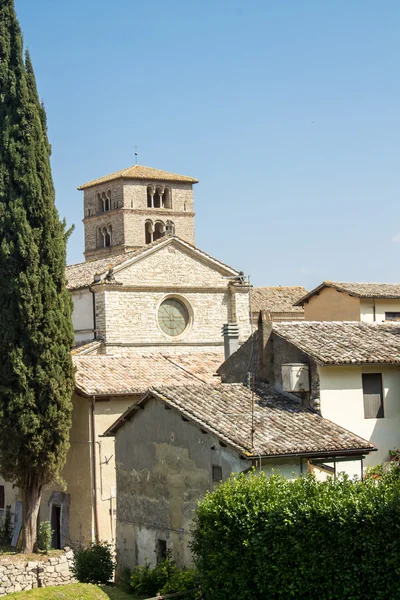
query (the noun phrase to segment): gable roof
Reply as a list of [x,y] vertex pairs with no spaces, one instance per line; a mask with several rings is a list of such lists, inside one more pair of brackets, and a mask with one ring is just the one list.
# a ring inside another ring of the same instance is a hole
[[74,356],[73,361],[76,368],[75,379],[76,390],[80,395],[89,396],[104,396],[125,395],[145,393],[151,385],[165,386],[170,385],[184,385],[207,382],[220,382],[214,375],[218,367],[223,361],[223,353],[206,353],[174,355],[169,356],[160,354],[143,355],[135,354],[127,356],[88,355]]
[[254,287],[252,290],[252,312],[258,314],[262,309],[271,313],[303,313],[303,309],[299,306],[293,306],[297,301],[308,293],[304,287],[300,286],[279,286],[277,287]]
[[143,257],[163,247],[171,244],[175,244],[182,247],[202,259],[206,262],[211,263],[216,267],[234,276],[240,275],[238,271],[216,259],[207,253],[176,236],[165,236],[135,251],[117,255],[108,256],[108,257],[67,266],[66,270],[67,288],[73,290],[90,286],[94,283],[95,275],[99,275],[99,281],[103,281],[111,268],[115,273],[133,263],[138,259]]
[[311,356],[321,365],[382,364],[400,364],[400,323],[333,322],[323,321],[296,321],[298,322],[273,323],[273,332],[283,338]]
[[324,282],[302,297],[296,302],[295,306],[302,306],[312,297],[319,294],[322,289],[328,287],[336,289],[340,292],[344,292],[356,297],[365,298],[400,299],[400,284],[376,283],[339,282],[329,281],[324,281]]
[[138,180],[165,181],[189,183],[198,183],[198,180],[194,178],[140,165],[135,165],[88,182],[78,187],[78,190],[84,190],[93,186],[109,182],[121,178]]
[[143,399],[131,407],[106,431],[104,435],[114,435],[125,422],[134,416],[138,408],[150,398],[155,397],[207,431],[215,435],[222,441],[248,458],[260,456],[266,457],[292,455],[316,455],[321,454],[332,455],[370,452],[375,448],[372,444],[338,425],[323,418],[315,412],[301,406],[298,402],[264,386],[258,388],[255,392],[254,423],[254,448],[251,447],[252,407],[252,392],[243,384],[220,384],[212,386],[204,384],[181,387],[152,387]]

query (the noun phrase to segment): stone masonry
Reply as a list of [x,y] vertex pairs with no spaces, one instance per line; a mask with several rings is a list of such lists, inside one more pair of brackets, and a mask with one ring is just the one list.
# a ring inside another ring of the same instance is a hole
[[4,558],[0,560],[0,596],[4,596],[16,592],[29,590],[34,588],[63,585],[75,582],[72,572],[74,558],[73,551],[66,547],[64,553],[58,556],[50,557],[46,560],[29,561],[23,560],[16,562],[10,558]]
[[[145,226],[148,221],[152,228],[158,223],[165,227],[167,219],[173,222],[176,235],[194,245],[194,226],[193,187],[191,183],[172,182],[168,181],[152,182],[119,179],[115,181],[97,185],[84,190],[85,258],[90,259],[126,252],[142,247],[146,244],[145,233]],[[168,186],[171,196],[171,208],[148,208],[147,203],[147,187],[156,185]],[[100,228],[112,226],[112,242],[110,247],[103,248]],[[104,192],[110,199],[110,210],[104,212],[99,205],[99,194],[101,198]]]

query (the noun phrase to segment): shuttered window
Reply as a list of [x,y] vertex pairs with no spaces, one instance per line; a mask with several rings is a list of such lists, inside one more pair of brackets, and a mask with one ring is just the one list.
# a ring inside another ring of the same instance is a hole
[[364,418],[384,418],[383,396],[382,375],[381,373],[369,373],[367,374],[362,374],[362,380],[364,404]]
[[3,510],[5,507],[5,490],[3,485],[0,485],[0,510]]

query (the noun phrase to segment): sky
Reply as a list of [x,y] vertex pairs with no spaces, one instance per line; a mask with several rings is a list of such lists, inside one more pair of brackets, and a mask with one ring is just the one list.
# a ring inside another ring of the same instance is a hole
[[76,190],[80,184],[134,164],[137,146],[139,164],[195,177],[196,245],[215,257],[250,276],[253,285],[303,285],[310,290],[324,280],[399,282],[400,229],[399,174],[400,138],[400,3],[396,0],[336,0],[330,3],[319,0],[145,0],[67,0],[14,0],[26,47],[30,50],[41,97],[47,111],[57,205],[61,216],[76,227],[68,246],[68,263],[83,261],[83,193]]

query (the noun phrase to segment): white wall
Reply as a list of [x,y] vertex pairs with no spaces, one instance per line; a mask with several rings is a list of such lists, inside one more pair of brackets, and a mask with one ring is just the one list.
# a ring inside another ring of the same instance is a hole
[[[400,312],[400,300],[376,299],[361,299],[360,306],[360,320],[366,322],[385,322],[385,312]],[[375,319],[374,316],[374,305],[375,307]]]
[[90,341],[94,339],[93,299],[93,294],[87,289],[72,291],[73,309],[72,319],[75,333],[75,341],[78,342]]
[[[388,459],[388,451],[400,445],[400,369],[386,366],[362,367],[358,366],[350,367],[319,367],[320,379],[320,395],[322,416],[335,422],[362,437],[377,446],[378,451],[370,454],[365,461],[365,465],[375,465]],[[364,419],[362,380],[362,373],[382,373],[382,377],[384,392],[384,418],[376,419]],[[338,472],[342,470],[351,474],[361,475],[359,463],[348,462],[337,465]]]

